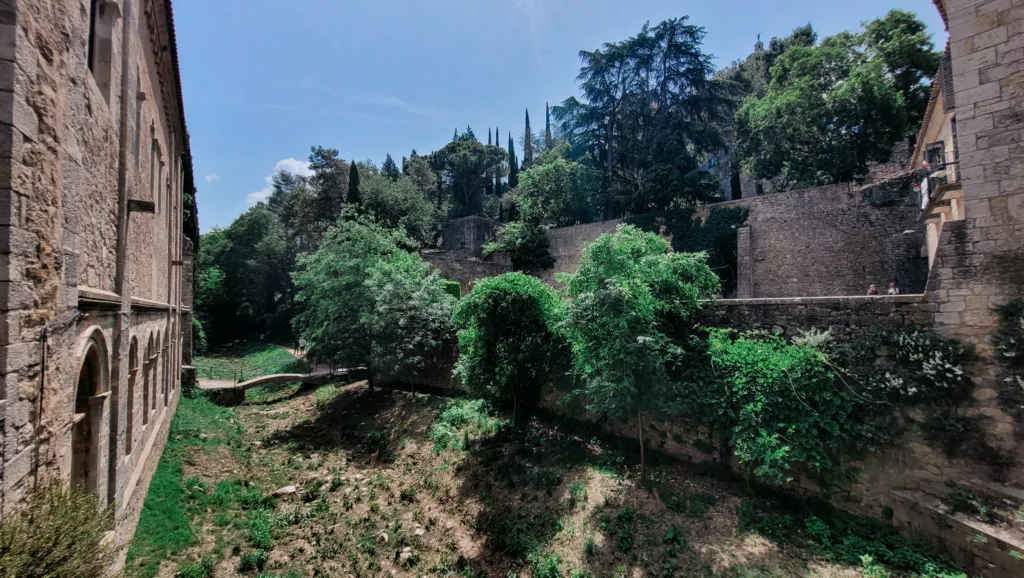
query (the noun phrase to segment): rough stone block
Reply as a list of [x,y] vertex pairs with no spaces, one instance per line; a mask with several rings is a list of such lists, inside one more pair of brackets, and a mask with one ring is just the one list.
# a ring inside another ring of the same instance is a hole
[[985,31],[976,35],[971,38],[974,51],[976,51],[995,46],[1006,42],[1008,37],[1006,26],[1000,26]]
[[41,345],[37,342],[31,342],[27,343],[18,343],[4,346],[0,346],[0,373],[9,374],[39,363],[40,359]]

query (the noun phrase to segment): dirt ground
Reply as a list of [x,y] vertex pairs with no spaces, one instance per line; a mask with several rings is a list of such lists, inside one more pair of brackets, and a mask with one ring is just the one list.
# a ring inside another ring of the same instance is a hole
[[[228,443],[194,452],[183,461],[186,492],[202,506],[193,527],[202,527],[196,545],[160,565],[159,577],[182,575],[183,564],[205,558],[217,577],[258,576],[267,578],[396,576],[597,577],[681,576],[759,578],[792,576],[859,577],[855,569],[831,565],[797,549],[781,548],[756,535],[738,532],[736,510],[741,498],[735,486],[690,472],[683,464],[657,464],[648,469],[654,484],[640,488],[636,469],[623,454],[603,442],[536,420],[520,428],[464,407],[466,402],[428,395],[391,391],[371,394],[361,384],[305,390],[296,386],[253,394],[247,404],[237,408],[238,435]],[[452,404],[461,405],[455,422],[440,413]]]

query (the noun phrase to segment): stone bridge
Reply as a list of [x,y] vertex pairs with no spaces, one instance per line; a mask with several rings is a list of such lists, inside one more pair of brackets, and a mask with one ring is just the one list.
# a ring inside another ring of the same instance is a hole
[[245,401],[245,391],[254,387],[299,382],[309,385],[318,385],[340,377],[347,377],[350,373],[350,369],[332,368],[319,368],[308,373],[290,373],[266,375],[239,382],[228,380],[198,379],[199,390],[208,391],[217,402],[224,405],[238,405]]

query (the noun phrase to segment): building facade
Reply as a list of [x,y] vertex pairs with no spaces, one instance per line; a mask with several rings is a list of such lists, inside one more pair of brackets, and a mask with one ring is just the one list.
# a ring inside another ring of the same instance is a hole
[[54,479],[94,492],[117,513],[117,544],[126,545],[134,529],[178,400],[183,359],[189,362],[190,291],[183,291],[183,278],[197,232],[191,164],[181,94],[170,0],[3,0],[0,4],[0,316],[0,482],[0,516],[17,508],[27,490],[43,480]]

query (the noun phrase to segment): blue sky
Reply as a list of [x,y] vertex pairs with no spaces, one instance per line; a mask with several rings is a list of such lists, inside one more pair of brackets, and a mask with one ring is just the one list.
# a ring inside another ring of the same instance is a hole
[[485,140],[488,126],[499,126],[505,144],[509,128],[517,135],[523,130],[524,109],[529,106],[533,127],[543,126],[543,106],[577,93],[578,51],[632,36],[648,20],[655,23],[669,17],[686,15],[708,31],[705,47],[720,67],[749,54],[760,31],[765,42],[810,21],[822,37],[852,28],[895,7],[915,11],[929,24],[939,48],[946,43],[941,21],[930,0],[786,0],[373,0],[176,0],[174,4],[187,120],[190,131],[202,231],[228,224],[268,190],[267,178],[279,168],[302,172],[312,144],[338,148],[343,159],[372,159],[379,165],[389,151],[397,162],[413,148],[424,154],[448,143],[455,128],[471,125],[478,137]]

